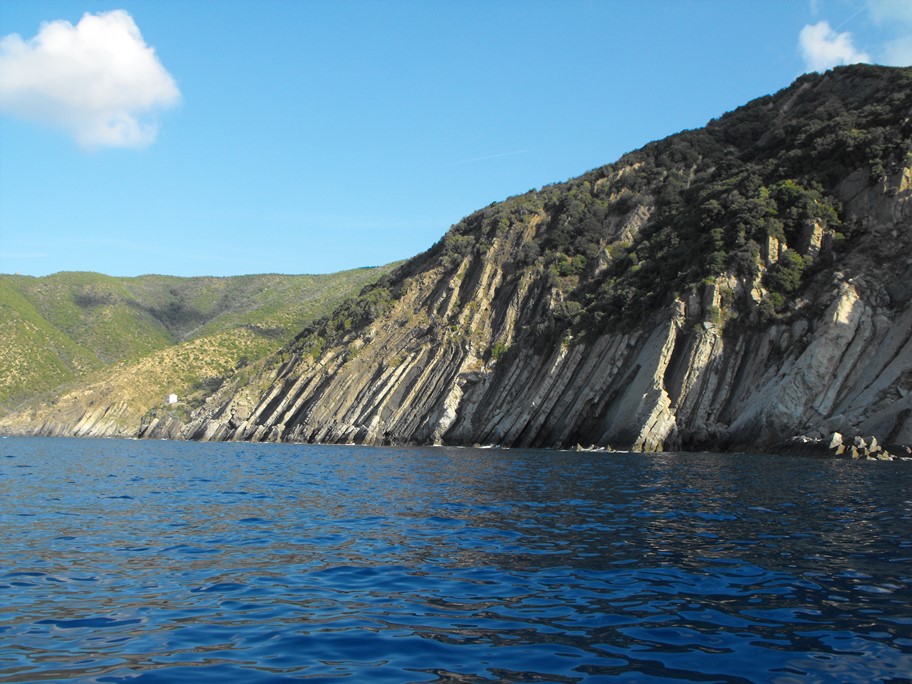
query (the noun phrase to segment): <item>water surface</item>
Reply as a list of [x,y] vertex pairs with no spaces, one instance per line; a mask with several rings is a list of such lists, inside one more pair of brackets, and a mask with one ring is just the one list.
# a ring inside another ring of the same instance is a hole
[[866,463],[745,455],[697,454],[628,455],[506,450],[340,447],[6,438],[0,445],[0,681],[161,682],[199,681],[556,682],[910,682],[912,652],[912,463]]

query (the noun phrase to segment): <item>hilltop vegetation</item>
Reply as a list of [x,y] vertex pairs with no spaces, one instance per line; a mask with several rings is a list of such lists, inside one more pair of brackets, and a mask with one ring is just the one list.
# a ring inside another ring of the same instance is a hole
[[[168,391],[185,391],[218,373],[240,367],[276,350],[311,319],[321,316],[389,269],[384,267],[375,269],[359,269],[328,275],[262,275],[221,278],[210,277],[186,278],[153,275],[130,278],[118,278],[92,273],[60,273],[40,278],[0,274],[0,384],[0,413],[113,365],[122,370],[131,362],[160,355],[159,376],[169,377]],[[174,353],[186,361],[164,372],[165,349],[210,337],[211,344],[189,345]],[[148,378],[137,389],[148,385],[157,398],[159,381]]]
[[[755,279],[764,267],[765,298],[755,315],[770,319],[783,312],[803,283],[816,258],[805,245],[815,224],[826,230],[837,253],[851,247],[845,243],[861,230],[857,222],[845,222],[841,203],[835,196],[836,184],[857,169],[868,169],[872,179],[892,175],[912,162],[912,117],[896,119],[899,112],[912,112],[912,69],[890,70],[891,85],[885,86],[884,69],[860,65],[843,72],[837,86],[816,74],[802,77],[783,94],[761,98],[697,130],[687,131],[654,143],[572,181],[513,198],[471,215],[449,233],[436,250],[445,264],[458,264],[468,253],[482,253],[512,224],[537,214],[543,219],[537,240],[523,246],[520,265],[547,269],[563,295],[565,321],[577,332],[593,334],[618,325],[634,323],[666,303],[726,273]],[[763,263],[772,240],[786,248]],[[741,313],[753,304],[744,300],[737,303]]]

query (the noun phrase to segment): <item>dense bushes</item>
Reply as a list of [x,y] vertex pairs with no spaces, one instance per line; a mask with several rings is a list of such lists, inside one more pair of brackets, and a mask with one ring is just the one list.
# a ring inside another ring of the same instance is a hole
[[346,304],[315,329],[322,339],[330,340],[368,322],[391,307],[405,278],[420,271],[441,268],[451,273],[468,258],[480,256],[531,215],[539,216],[535,238],[505,257],[511,272],[532,270],[544,285],[562,290],[549,319],[535,325],[561,335],[570,326],[577,332],[598,332],[608,325],[630,326],[675,297],[694,290],[725,273],[756,279],[770,250],[788,246],[761,281],[770,294],[764,306],[768,315],[777,315],[803,287],[811,263],[800,254],[815,223],[824,226],[837,238],[851,241],[864,227],[843,220],[841,205],[832,197],[837,183],[859,168],[869,170],[874,178],[912,160],[912,70],[857,66],[822,75],[807,75],[782,92],[755,101],[710,123],[705,129],[684,132],[650,144],[584,176],[493,204],[461,220],[432,248],[373,289]]
[[[802,285],[808,263],[795,249],[815,222],[834,232],[841,226],[841,205],[830,195],[836,183],[857,168],[868,168],[874,176],[894,169],[912,155],[912,71],[859,67],[839,80],[813,75],[802,78],[787,92],[755,101],[697,131],[688,131],[648,146],[564,186],[544,204],[550,220],[541,244],[545,261],[557,277],[590,273],[590,277],[558,281],[575,285],[564,300],[578,303],[574,324],[583,330],[635,321],[672,298],[726,272],[753,278],[757,275],[763,248],[772,237],[792,247],[763,278],[775,310],[780,310]],[[652,219],[628,242],[617,242],[612,230],[641,205],[650,208]],[[788,98],[788,115],[784,115],[783,100]],[[896,82],[892,89],[884,84],[891,79]],[[853,236],[852,225],[844,233]]]
[[765,284],[773,298],[774,305],[777,310],[781,308],[787,295],[795,293],[800,287],[806,263],[804,258],[793,250],[789,249],[782,254],[777,262],[772,265],[767,271],[764,278]]

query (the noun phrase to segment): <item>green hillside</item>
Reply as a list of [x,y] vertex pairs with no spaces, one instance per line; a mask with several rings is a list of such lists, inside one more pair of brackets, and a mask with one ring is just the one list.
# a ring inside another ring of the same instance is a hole
[[97,356],[42,317],[29,300],[9,284],[8,277],[0,277],[0,382],[0,408],[29,396],[40,393],[102,366]]
[[66,272],[40,278],[0,274],[0,414],[114,363],[134,361],[177,344],[238,329],[248,330],[247,343],[237,348],[245,363],[275,350],[313,319],[326,314],[338,303],[388,271],[388,267],[358,269],[327,275],[265,275],[185,278],[153,275],[122,279],[94,273]]

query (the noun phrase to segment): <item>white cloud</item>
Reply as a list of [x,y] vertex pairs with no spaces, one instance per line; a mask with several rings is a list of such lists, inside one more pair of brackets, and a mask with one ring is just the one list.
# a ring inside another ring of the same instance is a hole
[[829,22],[821,21],[816,24],[805,26],[801,31],[799,37],[799,45],[808,70],[815,71],[821,71],[837,65],[850,64],[861,62],[868,62],[872,59],[867,53],[857,50],[853,45],[851,33],[847,32],[838,33],[830,27]]
[[153,48],[146,45],[131,15],[122,9],[95,15],[86,13],[76,25],[61,20],[42,24],[37,36],[25,42],[17,33],[0,38],[0,110],[27,120],[55,126],[67,130],[81,146],[145,147],[153,142],[157,134],[156,111],[178,104],[180,94],[175,81],[160,63]]

